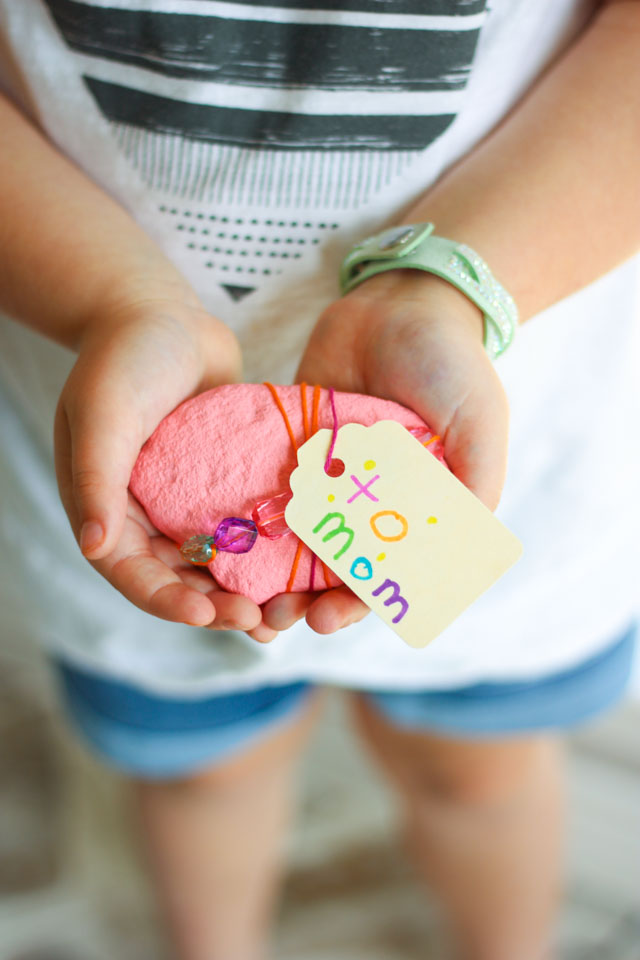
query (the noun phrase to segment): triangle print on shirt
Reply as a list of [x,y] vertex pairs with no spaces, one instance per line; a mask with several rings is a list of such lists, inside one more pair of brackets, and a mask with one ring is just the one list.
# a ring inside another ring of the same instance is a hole
[[232,300],[241,300],[259,285],[260,278],[276,274],[343,222],[346,213],[359,208],[408,169],[449,127],[460,108],[484,19],[486,0],[327,0],[318,4],[308,0],[167,0],[44,0],[59,32],[75,57],[84,82],[125,155],[150,189],[173,230],[183,231],[185,247],[209,269]]

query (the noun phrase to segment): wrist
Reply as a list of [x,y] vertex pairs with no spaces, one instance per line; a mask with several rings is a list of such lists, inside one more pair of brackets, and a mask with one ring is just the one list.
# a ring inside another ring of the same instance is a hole
[[447,281],[434,274],[430,274],[420,270],[406,269],[395,269],[369,277],[345,296],[351,300],[372,301],[382,304],[423,304],[430,317],[440,313],[449,317],[457,317],[460,327],[482,346],[484,336],[484,319],[481,309],[463,293]]
[[142,288],[134,290],[140,295],[126,297],[123,290],[110,300],[99,305],[84,322],[73,346],[82,357],[91,362],[114,352],[147,357],[150,373],[157,364],[189,369],[196,378],[193,389],[202,390],[221,383],[233,382],[240,378],[242,364],[240,347],[234,333],[218,319],[207,312],[192,291],[170,285],[149,291],[144,299]]
[[70,333],[68,345],[76,350],[95,333],[103,334],[115,329],[122,324],[130,323],[132,318],[150,318],[155,314],[200,312],[204,312],[204,308],[192,288],[170,263],[160,263],[154,270],[136,273],[130,271],[121,277],[105,279],[97,284],[89,301],[78,315]]

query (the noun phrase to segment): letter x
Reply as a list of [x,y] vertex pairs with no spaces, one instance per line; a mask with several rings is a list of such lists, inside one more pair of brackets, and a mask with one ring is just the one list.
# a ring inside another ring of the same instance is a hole
[[379,499],[370,492],[368,488],[380,477],[380,475],[376,475],[370,479],[364,486],[353,474],[351,478],[359,489],[346,501],[350,503],[363,493],[372,501],[379,502]]

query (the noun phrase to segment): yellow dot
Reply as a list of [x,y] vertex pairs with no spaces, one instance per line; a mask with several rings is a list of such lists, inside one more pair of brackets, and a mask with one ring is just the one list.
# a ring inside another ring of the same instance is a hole
[[427,519],[427,523],[430,524],[434,524],[438,522],[436,517],[435,516],[431,516]]
[[327,498],[329,502],[333,502],[335,500],[335,496],[333,494],[329,494]]
[[377,562],[378,561],[381,561],[385,559],[386,558],[386,554],[383,552],[376,557]]
[[375,461],[371,460],[367,460],[364,464],[364,468],[365,470],[369,470],[373,469],[376,465]]

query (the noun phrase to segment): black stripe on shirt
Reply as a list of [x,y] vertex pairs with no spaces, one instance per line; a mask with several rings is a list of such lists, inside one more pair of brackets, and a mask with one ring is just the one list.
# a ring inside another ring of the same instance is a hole
[[222,144],[280,150],[321,150],[338,151],[361,150],[422,150],[442,134],[454,119],[454,115],[418,116],[390,115],[314,115],[213,106],[179,101],[85,76],[84,80],[104,115],[111,121],[128,124],[162,133]]
[[225,0],[228,2],[256,6],[337,11],[376,12],[388,14],[434,16],[470,16],[480,14],[486,9],[487,0],[345,0],[295,0]]
[[[321,10],[347,12],[369,12],[387,14],[429,16],[453,16],[460,17],[471,16],[483,13],[487,4],[487,0],[224,0],[242,6],[258,7],[263,6],[303,10]],[[69,5],[66,0],[43,0],[54,13],[56,8],[61,9]],[[77,7],[84,6],[96,10],[103,8],[93,7],[91,3],[79,1],[72,5]],[[180,14],[180,0],[175,0],[175,13]],[[119,8],[110,8],[114,11],[120,12]]]
[[414,29],[387,29],[326,24],[304,24],[119,10],[89,7],[74,0],[46,0],[68,45],[83,53],[134,65],[168,76],[223,83],[277,87],[306,87],[338,89],[375,89],[418,91],[460,90],[465,87],[480,30],[443,31]]

